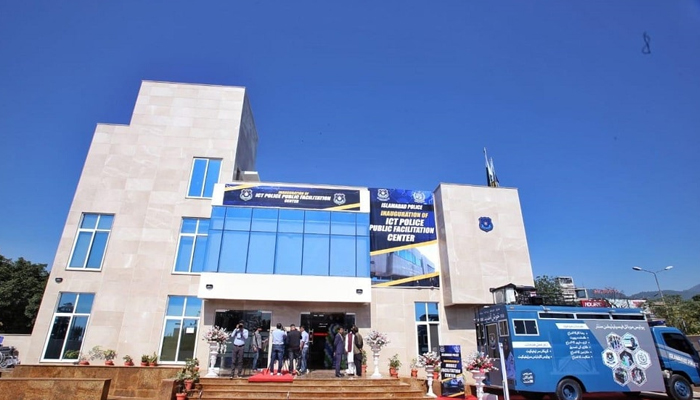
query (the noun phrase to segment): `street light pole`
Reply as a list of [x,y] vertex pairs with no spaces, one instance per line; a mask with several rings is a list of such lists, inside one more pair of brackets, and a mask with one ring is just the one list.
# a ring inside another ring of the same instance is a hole
[[660,297],[661,297],[664,308],[666,307],[665,298],[661,289],[660,286],[658,279],[657,274],[658,273],[669,270],[673,268],[673,266],[668,266],[660,270],[656,271],[652,271],[644,269],[638,266],[635,266],[631,268],[636,271],[640,271],[644,272],[651,273],[654,277]]

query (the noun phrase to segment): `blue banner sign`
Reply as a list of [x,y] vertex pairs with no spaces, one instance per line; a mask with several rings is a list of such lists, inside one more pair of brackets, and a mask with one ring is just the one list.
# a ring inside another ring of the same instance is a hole
[[441,366],[440,373],[441,392],[443,397],[460,398],[465,398],[465,390],[463,369],[461,355],[461,345],[444,345],[439,347],[440,351]]
[[370,254],[374,255],[386,253],[398,250],[436,242],[437,238],[435,224],[433,196],[432,192],[426,191],[370,188]]
[[248,184],[226,184],[222,204],[228,206],[245,206],[314,209],[331,210],[341,210],[360,211],[360,190],[305,187],[271,186]]

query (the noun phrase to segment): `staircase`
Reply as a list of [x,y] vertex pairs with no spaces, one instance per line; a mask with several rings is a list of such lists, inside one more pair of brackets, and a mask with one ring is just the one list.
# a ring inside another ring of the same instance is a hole
[[316,400],[342,399],[375,400],[393,399],[410,400],[425,399],[425,390],[423,381],[413,380],[403,380],[388,378],[375,379],[367,378],[334,378],[331,370],[328,378],[323,375],[321,370],[308,375],[298,377],[292,382],[283,382],[265,383],[257,382],[249,383],[247,379],[200,378],[201,391],[190,392],[188,399],[232,399],[230,398],[257,400]]

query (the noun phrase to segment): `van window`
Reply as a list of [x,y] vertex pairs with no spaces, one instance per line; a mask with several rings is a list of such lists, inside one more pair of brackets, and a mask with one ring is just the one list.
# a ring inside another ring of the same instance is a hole
[[499,330],[499,334],[501,337],[508,336],[509,336],[509,332],[508,325],[506,320],[504,320],[498,322]]
[[683,335],[676,333],[671,332],[667,332],[662,334],[664,340],[667,345],[672,348],[676,350],[680,351],[689,355],[693,355],[693,350],[692,346]]
[[613,314],[612,317],[613,320],[645,320],[645,316],[641,314],[637,314],[619,315]]
[[576,315],[578,319],[610,319],[610,315],[608,314],[597,314],[581,313],[577,313]]
[[538,314],[541,319],[574,319],[574,314],[570,313],[558,313],[542,312]]
[[514,318],[513,322],[515,335],[538,335],[537,323],[536,320],[515,320]]

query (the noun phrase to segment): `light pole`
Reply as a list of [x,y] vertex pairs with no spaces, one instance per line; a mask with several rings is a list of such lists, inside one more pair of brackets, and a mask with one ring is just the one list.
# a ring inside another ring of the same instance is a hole
[[657,273],[672,269],[674,267],[672,266],[668,266],[660,270],[656,271],[650,271],[642,268],[638,266],[635,266],[631,268],[636,271],[640,271],[650,273],[654,276],[659,294],[661,297],[664,307],[666,307],[665,299],[662,291],[660,287],[657,275]]

